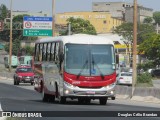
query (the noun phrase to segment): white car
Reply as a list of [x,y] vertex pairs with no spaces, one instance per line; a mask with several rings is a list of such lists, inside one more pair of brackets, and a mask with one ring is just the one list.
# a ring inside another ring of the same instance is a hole
[[121,72],[119,75],[119,77],[117,83],[119,84],[132,85],[132,73],[130,72]]

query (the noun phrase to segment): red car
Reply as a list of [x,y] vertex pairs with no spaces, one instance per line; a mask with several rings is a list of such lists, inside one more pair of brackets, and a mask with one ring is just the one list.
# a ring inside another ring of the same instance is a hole
[[15,72],[14,77],[14,85],[19,85],[19,83],[31,83],[32,86],[34,82],[34,75],[35,75],[31,67],[32,66],[18,66]]

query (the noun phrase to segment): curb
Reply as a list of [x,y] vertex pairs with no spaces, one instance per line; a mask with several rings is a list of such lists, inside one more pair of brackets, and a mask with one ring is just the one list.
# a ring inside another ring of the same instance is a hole
[[132,88],[127,86],[116,86],[116,98],[121,99],[128,99],[136,101],[152,102],[153,103],[160,103],[160,90],[159,88],[149,87],[136,87],[132,98],[131,97]]

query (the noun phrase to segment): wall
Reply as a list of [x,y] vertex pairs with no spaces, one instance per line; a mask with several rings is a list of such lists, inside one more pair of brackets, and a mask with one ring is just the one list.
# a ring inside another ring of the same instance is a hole
[[112,19],[111,14],[103,12],[69,12],[67,13],[60,13],[56,15],[56,24],[67,24],[67,21],[66,20],[71,17],[77,18],[81,18],[87,20],[91,21],[90,22],[95,28],[98,34],[99,33],[107,33],[112,31],[113,27],[115,27],[121,25],[123,21],[118,19],[113,18]]

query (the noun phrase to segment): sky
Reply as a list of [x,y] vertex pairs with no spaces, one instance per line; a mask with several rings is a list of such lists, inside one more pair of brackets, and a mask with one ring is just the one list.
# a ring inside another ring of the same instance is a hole
[[[123,1],[133,3],[133,0],[55,0],[56,2],[56,13],[70,12],[83,11],[92,11],[92,2],[121,2]],[[11,1],[13,1],[13,10],[16,11],[16,10],[23,11],[37,12],[42,11],[52,14],[52,0],[13,0]],[[140,4],[144,6],[145,7],[151,8],[155,11],[160,11],[160,0],[137,0],[138,4]],[[9,10],[10,8],[10,2],[11,0],[6,0],[0,0],[0,4],[4,4],[6,5]]]

